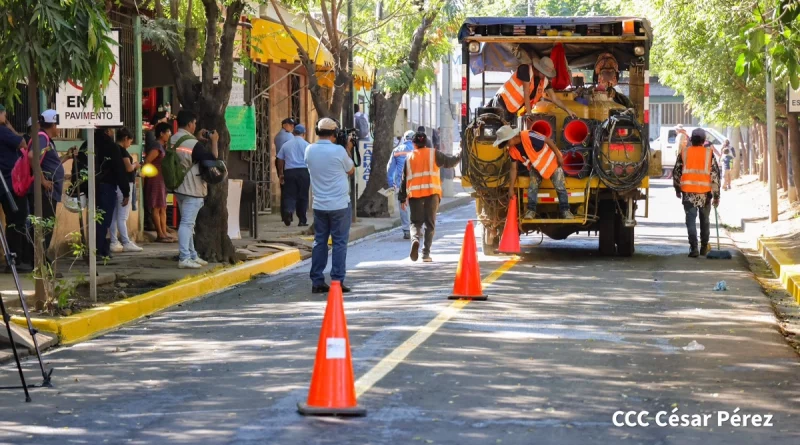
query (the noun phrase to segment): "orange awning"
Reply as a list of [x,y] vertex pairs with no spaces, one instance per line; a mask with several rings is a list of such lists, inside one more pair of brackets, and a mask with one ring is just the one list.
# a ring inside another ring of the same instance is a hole
[[[300,59],[297,46],[284,27],[279,23],[256,18],[251,19],[252,24],[251,39],[251,57],[254,61],[264,63],[300,63]],[[291,33],[301,42],[311,58],[315,60],[317,66],[324,67],[333,66],[334,61],[332,56],[324,46],[320,45],[319,41],[314,37],[296,29],[291,29]]]

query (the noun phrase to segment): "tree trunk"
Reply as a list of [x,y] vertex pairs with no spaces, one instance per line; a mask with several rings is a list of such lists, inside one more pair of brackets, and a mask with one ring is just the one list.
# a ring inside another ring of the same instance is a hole
[[760,168],[760,180],[765,183],[768,183],[768,174],[769,176],[768,167],[769,163],[768,148],[768,142],[766,128],[765,124],[759,123],[758,126],[759,131],[760,161],[761,159]]
[[750,174],[749,163],[750,156],[749,151],[749,138],[745,138],[745,135],[741,126],[737,130],[739,134],[740,144],[739,148],[741,155],[740,175],[746,175]]
[[[38,99],[38,78],[36,68],[31,60],[31,75],[29,76],[27,90],[32,126],[32,149],[33,159],[31,163],[34,177],[34,214],[39,220],[42,216],[42,187],[41,183],[42,173],[40,161],[42,154],[42,148],[39,144],[38,133],[40,129],[38,119],[40,112]],[[37,310],[42,309],[49,296],[46,278],[50,275],[45,269],[45,261],[44,230],[41,224],[33,224],[33,235],[32,240],[34,248],[35,288],[35,306]]]
[[386,170],[393,148],[393,133],[394,121],[398,112],[401,95],[394,94],[388,100],[385,94],[375,93],[373,97],[373,106],[375,119],[373,151],[370,169],[371,173],[363,194],[358,198],[357,214],[361,217],[388,217],[388,202],[386,197],[380,194],[379,190],[386,188],[388,184]]
[[777,150],[778,162],[778,186],[788,193],[787,161],[788,143],[787,144],[788,136],[786,128],[782,128],[778,127],[776,131],[776,142],[778,142]]
[[798,117],[799,113],[789,113],[787,121],[788,123],[788,131],[789,147],[791,155],[792,174],[795,190],[798,192],[795,197],[800,193],[800,125],[798,122]]

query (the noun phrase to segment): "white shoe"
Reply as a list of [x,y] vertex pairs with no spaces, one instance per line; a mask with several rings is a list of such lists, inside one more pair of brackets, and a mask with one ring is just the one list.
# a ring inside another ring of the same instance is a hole
[[178,267],[180,269],[199,269],[203,267],[201,265],[190,259],[188,259],[179,262]]
[[124,248],[122,244],[117,243],[113,243],[110,247],[110,251],[113,253],[120,253],[124,251]]
[[209,263],[206,261],[198,257],[198,258],[193,259],[192,261],[202,266],[207,266]]
[[123,244],[121,252],[122,251],[127,252],[142,252],[143,248],[139,247],[139,246],[132,242],[129,243],[124,245]]

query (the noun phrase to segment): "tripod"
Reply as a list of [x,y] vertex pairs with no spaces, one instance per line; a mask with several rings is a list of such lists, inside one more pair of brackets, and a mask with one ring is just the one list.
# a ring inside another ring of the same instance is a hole
[[[5,230],[0,230],[0,240],[7,263],[12,272],[22,307],[27,323],[28,330],[32,338],[42,375],[44,381],[38,386],[43,387],[53,387],[50,381],[53,369],[47,372],[43,364],[36,334],[39,332],[33,327],[23,292],[19,276],[16,267],[16,254],[10,250],[5,234]],[[31,398],[27,389],[37,387],[37,385],[30,384],[26,384],[19,356],[11,327],[11,318],[8,313],[2,298],[0,298],[0,311],[5,322],[7,331],[20,378],[21,382],[21,386],[14,386],[0,387],[0,390],[15,389],[23,389],[25,394],[26,402],[30,402]],[[0,175],[0,181],[5,192],[6,199],[8,199],[12,212],[17,212],[18,208],[3,176],[4,175]]]

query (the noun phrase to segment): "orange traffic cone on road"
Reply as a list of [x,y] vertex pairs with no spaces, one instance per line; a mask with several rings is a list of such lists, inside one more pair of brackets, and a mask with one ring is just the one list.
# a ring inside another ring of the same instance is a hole
[[305,415],[330,416],[366,416],[366,409],[357,405],[353,371],[350,350],[349,338],[343,304],[343,297],[340,281],[332,281],[330,288],[324,319],[322,324],[308,398],[306,404],[298,403],[298,413]]
[[454,293],[447,298],[454,299],[486,300],[488,297],[483,293],[474,232],[474,228],[472,222],[468,221],[466,228],[461,254],[456,274],[453,292]]
[[517,198],[515,197],[510,200],[504,231],[497,251],[503,254],[521,254],[518,218]]

